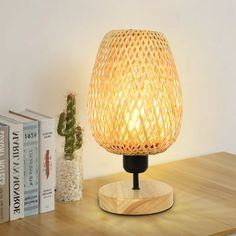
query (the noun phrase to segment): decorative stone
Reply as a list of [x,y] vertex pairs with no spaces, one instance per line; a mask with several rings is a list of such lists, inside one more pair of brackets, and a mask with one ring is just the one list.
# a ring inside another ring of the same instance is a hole
[[57,162],[56,179],[57,177],[56,184],[56,199],[60,201],[71,201],[80,200],[82,197],[82,182],[83,178],[82,163],[82,149],[80,149],[74,152],[75,158],[72,160],[65,160],[64,156],[63,154],[58,157]]

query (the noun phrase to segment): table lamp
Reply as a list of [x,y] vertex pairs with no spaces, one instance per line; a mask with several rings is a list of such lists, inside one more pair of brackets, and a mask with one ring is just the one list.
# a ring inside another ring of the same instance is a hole
[[123,167],[128,172],[133,173],[133,181],[120,181],[102,186],[99,190],[99,205],[104,210],[113,213],[129,215],[141,215],[157,213],[169,209],[173,204],[173,188],[167,184],[156,180],[143,180],[139,181],[139,174],[145,171],[148,167],[148,155],[152,155],[163,152],[169,148],[172,143],[176,140],[180,130],[182,114],[182,97],[180,85],[176,68],[168,42],[163,33],[145,30],[115,30],[107,33],[104,37],[98,51],[93,71],[89,89],[88,108],[89,122],[92,133],[96,141],[109,152],[123,155]]

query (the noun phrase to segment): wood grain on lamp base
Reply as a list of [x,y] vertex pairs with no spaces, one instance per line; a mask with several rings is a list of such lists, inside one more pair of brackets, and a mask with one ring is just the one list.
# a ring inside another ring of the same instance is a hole
[[167,184],[163,182],[151,180],[144,180],[140,182],[140,190],[132,190],[132,181],[121,181],[112,183],[105,185],[99,189],[99,204],[102,209],[109,212],[118,214],[131,215],[143,215],[157,213],[169,209],[173,204],[173,188]]

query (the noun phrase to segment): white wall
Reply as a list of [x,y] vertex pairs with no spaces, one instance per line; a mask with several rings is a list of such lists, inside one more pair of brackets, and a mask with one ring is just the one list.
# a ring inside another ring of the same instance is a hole
[[121,156],[111,154],[101,148],[91,136],[87,121],[87,115],[86,104],[88,88],[92,68],[100,41],[106,32],[113,29],[132,28],[150,29],[164,32],[168,38],[174,54],[182,85],[184,100],[184,115],[182,131],[176,143],[165,153],[149,158],[152,164],[224,150],[236,151],[235,138],[236,121],[236,106],[234,100],[236,51],[235,47],[236,37],[236,1],[232,0],[143,0],[47,0],[0,0],[0,110],[3,111],[9,108],[19,110],[29,107],[42,112],[57,117],[62,109],[65,96],[67,92],[74,91],[78,94],[79,106],[79,117],[84,130],[85,139],[84,148],[84,173],[86,178],[122,171],[122,161]]

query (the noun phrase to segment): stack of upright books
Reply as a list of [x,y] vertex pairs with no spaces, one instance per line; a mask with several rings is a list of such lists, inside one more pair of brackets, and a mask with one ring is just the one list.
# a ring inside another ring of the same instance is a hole
[[14,220],[28,216],[46,212],[54,210],[55,206],[54,198],[55,180],[55,123],[53,118],[46,116],[30,110],[25,110],[24,112],[18,113],[11,111],[8,113],[0,115],[0,223]]

